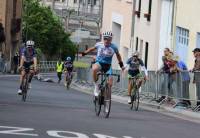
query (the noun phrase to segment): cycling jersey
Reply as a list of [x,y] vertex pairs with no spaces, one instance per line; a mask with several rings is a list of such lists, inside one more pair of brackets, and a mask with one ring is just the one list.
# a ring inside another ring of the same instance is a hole
[[116,45],[112,43],[108,46],[105,46],[103,42],[100,42],[95,45],[95,46],[97,50],[97,53],[96,62],[107,64],[111,64],[112,62],[112,58],[114,54],[114,53],[118,53],[118,49]]
[[137,59],[133,57],[132,57],[128,59],[127,64],[129,65],[129,69],[130,71],[134,71],[139,70],[140,65],[143,66],[144,66],[144,64],[142,60],[141,59]]
[[65,61],[64,66],[66,70],[67,68],[67,71],[72,71],[73,69],[73,63],[70,61]]
[[148,74],[146,69],[142,60],[134,57],[132,57],[128,59],[127,64],[129,65],[128,74],[133,77],[139,74],[140,74],[140,70],[139,67],[141,66],[145,72],[146,77]]
[[33,60],[36,56],[36,52],[34,48],[23,48],[22,51],[21,55],[25,58],[25,62],[33,62]]

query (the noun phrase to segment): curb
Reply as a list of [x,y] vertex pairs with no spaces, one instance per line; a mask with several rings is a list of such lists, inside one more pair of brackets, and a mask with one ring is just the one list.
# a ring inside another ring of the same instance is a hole
[[[188,121],[194,122],[195,123],[199,123],[200,125],[200,114],[198,113],[185,110],[181,109],[173,108],[164,106],[151,103],[145,102],[146,101],[141,101],[140,104],[140,108],[151,111],[159,113],[165,115],[181,119]],[[84,87],[74,83],[73,82],[71,88],[72,88],[79,91],[83,92],[90,95],[93,95],[92,89]],[[112,101],[124,104],[127,104],[127,98],[125,97],[114,95],[112,95]]]

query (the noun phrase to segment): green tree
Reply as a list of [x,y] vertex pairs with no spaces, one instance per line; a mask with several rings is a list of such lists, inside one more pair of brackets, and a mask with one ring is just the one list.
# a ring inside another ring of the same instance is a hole
[[35,41],[36,45],[39,49],[41,49],[42,53],[45,54],[46,58],[50,60],[53,57],[62,57],[69,56],[73,57],[75,56],[76,48],[74,44],[70,39],[70,34],[66,33],[60,20],[51,10],[49,7],[42,6],[39,2],[41,0],[24,0],[23,15],[23,37],[27,38],[26,39],[26,40],[31,39]]

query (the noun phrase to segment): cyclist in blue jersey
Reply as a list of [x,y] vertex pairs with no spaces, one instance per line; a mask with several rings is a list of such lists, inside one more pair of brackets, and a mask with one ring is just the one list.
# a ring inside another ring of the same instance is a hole
[[[93,76],[94,86],[95,84],[94,95],[97,96],[98,96],[99,92],[98,83],[97,84],[98,79],[97,77],[97,73],[101,70],[105,73],[112,74],[111,64],[112,62],[112,58],[115,53],[116,55],[120,65],[121,69],[124,69],[124,64],[123,64],[121,56],[116,45],[112,43],[112,39],[113,35],[112,32],[108,31],[103,33],[103,42],[99,42],[93,47],[89,49],[82,53],[82,56],[84,56],[90,52],[97,50],[96,63],[92,65]],[[112,79],[110,76],[109,81],[110,86],[112,86]]]
[[31,74],[28,81],[29,85],[28,87],[31,88],[31,81],[34,74],[34,71],[38,70],[37,69],[37,63],[36,52],[34,48],[34,41],[30,40],[29,39],[26,43],[26,47],[23,48],[21,52],[21,56],[19,69],[21,70],[20,83],[20,87],[18,91],[18,94],[21,95],[22,93],[22,81],[25,75],[25,70],[23,69],[27,68],[30,68],[30,74]]

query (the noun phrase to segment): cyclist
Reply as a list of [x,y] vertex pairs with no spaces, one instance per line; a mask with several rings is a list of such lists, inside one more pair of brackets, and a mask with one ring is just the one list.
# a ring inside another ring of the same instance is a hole
[[64,63],[65,79],[65,81],[64,85],[67,86],[67,75],[70,75],[72,80],[73,75],[72,77],[73,66],[73,63],[71,57],[67,57]]
[[34,71],[38,70],[37,69],[37,63],[36,52],[34,48],[35,43],[33,42],[35,41],[29,40],[26,43],[26,45],[22,50],[21,56],[19,69],[21,70],[20,83],[20,87],[18,91],[18,94],[21,95],[22,93],[22,79],[23,81],[25,74],[25,70],[23,69],[27,68],[30,68],[30,76],[28,82],[28,86],[29,90],[31,87],[31,81],[34,74]]
[[128,104],[131,104],[131,92],[133,88],[131,85],[131,77],[136,77],[140,78],[141,77],[140,68],[141,65],[141,69],[144,70],[145,74],[145,80],[149,79],[148,78],[148,73],[146,67],[145,67],[143,62],[142,59],[139,58],[139,52],[135,52],[131,55],[133,56],[128,59],[126,65],[127,63],[126,67],[129,66],[128,69],[128,79],[129,77],[128,84]]
[[[94,95],[97,96],[98,96],[99,92],[98,84],[97,83],[98,79],[97,77],[97,73],[101,70],[105,73],[112,74],[111,66],[112,60],[113,55],[116,54],[120,66],[122,70],[123,68],[124,70],[124,66],[122,61],[121,56],[116,45],[112,43],[112,39],[113,35],[111,31],[107,31],[103,33],[103,42],[99,42],[93,47],[89,49],[82,53],[82,56],[84,56],[90,52],[91,52],[97,49],[96,63],[92,65],[93,79],[95,88],[94,91]],[[112,85],[112,79],[110,76],[109,81],[110,88]]]

